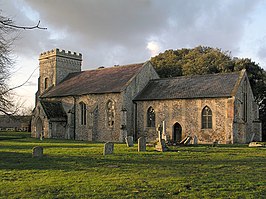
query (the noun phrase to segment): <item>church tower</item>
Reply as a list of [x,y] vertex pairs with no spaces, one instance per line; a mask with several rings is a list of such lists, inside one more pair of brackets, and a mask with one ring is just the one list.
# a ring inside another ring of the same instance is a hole
[[82,54],[77,54],[76,52],[72,53],[70,51],[66,52],[65,50],[60,50],[56,48],[50,51],[45,52],[40,54],[39,61],[40,72],[39,81],[39,95],[41,95],[49,88],[58,84],[70,73],[76,72],[80,72],[81,70]]

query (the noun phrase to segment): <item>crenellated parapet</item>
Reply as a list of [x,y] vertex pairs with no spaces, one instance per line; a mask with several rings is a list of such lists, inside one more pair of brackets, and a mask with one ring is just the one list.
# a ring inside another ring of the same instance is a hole
[[41,53],[39,57],[39,60],[46,59],[50,57],[54,57],[54,56],[67,58],[71,59],[80,60],[81,62],[82,58],[82,54],[80,53],[73,52],[69,51],[61,50],[57,48],[53,49],[52,50]]

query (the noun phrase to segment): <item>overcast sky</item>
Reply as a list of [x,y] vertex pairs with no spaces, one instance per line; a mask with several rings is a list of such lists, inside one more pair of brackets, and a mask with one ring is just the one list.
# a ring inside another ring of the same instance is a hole
[[[47,26],[47,30],[26,30],[20,32],[14,46],[14,56],[16,63],[13,70],[14,74],[10,84],[17,85],[25,81],[38,65],[38,56],[42,52],[56,48],[83,53],[83,71],[101,66],[109,66],[143,62],[149,60],[153,56],[168,49],[192,48],[201,45],[220,48],[224,51],[231,51],[232,56],[250,58],[266,70],[266,1],[262,0],[107,0],[0,0],[0,7],[3,15],[13,19],[17,25],[36,25],[40,19],[42,28]],[[37,81],[39,74],[38,68],[27,85],[17,90],[17,95],[26,101],[26,105],[34,108],[34,94],[37,89]]]

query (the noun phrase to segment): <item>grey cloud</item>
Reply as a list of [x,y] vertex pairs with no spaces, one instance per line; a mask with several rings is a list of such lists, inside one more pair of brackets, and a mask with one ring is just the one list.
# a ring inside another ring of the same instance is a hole
[[[85,69],[89,66],[94,67],[101,65],[108,65],[144,61],[149,59],[149,53],[146,46],[150,38],[154,37],[159,38],[162,50],[173,48],[193,47],[199,45],[205,45],[222,48],[225,50],[237,51],[239,47],[238,45],[242,38],[246,23],[250,20],[249,16],[260,1],[239,0],[233,1],[227,0],[205,0],[201,1],[195,0],[166,0],[162,1],[158,0],[80,0],[76,1],[66,0],[47,1],[43,0],[25,0],[26,4],[39,13],[40,19],[43,25],[47,26],[48,31],[32,31],[24,32],[18,48],[19,53],[33,53],[38,54],[42,51],[57,47],[73,51],[81,52],[83,55]],[[60,38],[60,31],[63,31],[64,35],[61,39],[52,39],[51,32],[58,32]],[[18,10],[12,10],[22,19],[24,14]],[[32,22],[24,17],[25,21]]]

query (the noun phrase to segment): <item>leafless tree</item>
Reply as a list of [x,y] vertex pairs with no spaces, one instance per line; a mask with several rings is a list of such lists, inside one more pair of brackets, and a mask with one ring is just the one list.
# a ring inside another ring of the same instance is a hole
[[4,114],[11,115],[18,113],[19,109],[21,105],[16,104],[13,99],[14,89],[18,88],[24,85],[30,79],[28,78],[23,84],[10,88],[8,85],[8,79],[9,81],[11,75],[10,72],[11,68],[14,63],[14,61],[11,56],[12,51],[14,47],[13,44],[14,41],[17,37],[17,32],[22,29],[22,30],[26,30],[39,29],[43,30],[47,29],[45,28],[40,27],[40,21],[34,26],[20,26],[13,23],[13,20],[9,19],[4,16],[3,17],[0,11],[0,114]]

